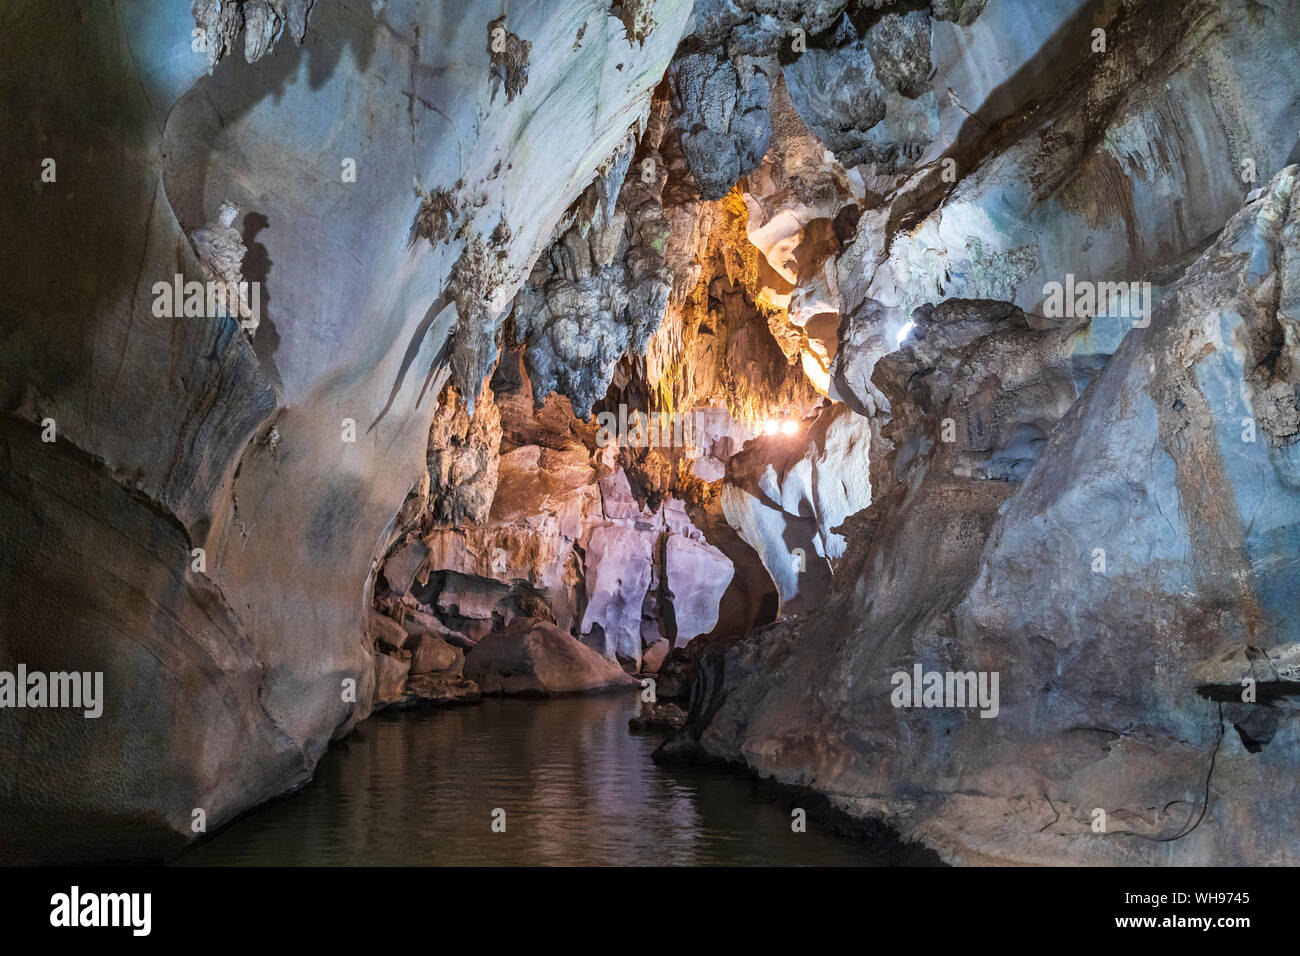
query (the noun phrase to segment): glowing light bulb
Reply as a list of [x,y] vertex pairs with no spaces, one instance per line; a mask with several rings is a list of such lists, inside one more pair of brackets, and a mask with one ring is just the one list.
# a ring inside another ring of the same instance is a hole
[[787,420],[782,424],[781,429],[782,432],[787,435],[794,435],[798,430],[799,426],[797,422],[792,420]]
[[763,430],[765,434],[770,435],[777,434],[780,428],[780,423],[774,419],[769,419],[765,422]]
[[910,332],[914,326],[914,322],[909,319],[896,335],[896,342],[897,346],[901,347]]

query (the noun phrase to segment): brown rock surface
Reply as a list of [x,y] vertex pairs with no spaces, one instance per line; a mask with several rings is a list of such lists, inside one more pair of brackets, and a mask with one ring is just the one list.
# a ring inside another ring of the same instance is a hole
[[479,683],[484,694],[543,696],[616,690],[636,687],[636,681],[615,664],[548,622],[527,618],[518,618],[503,630],[487,634],[466,657],[465,676]]
[[448,643],[440,637],[429,634],[424,634],[411,639],[407,646],[411,652],[410,673],[414,675],[439,673],[449,676],[459,676],[463,668],[465,655],[463,650]]

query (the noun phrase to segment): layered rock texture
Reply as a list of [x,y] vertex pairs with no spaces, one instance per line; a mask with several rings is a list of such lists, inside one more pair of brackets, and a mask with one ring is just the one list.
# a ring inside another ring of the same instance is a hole
[[0,707],[0,853],[18,861],[157,860],[182,848],[201,809],[209,830],[307,781],[325,748],[377,708],[472,703],[484,695],[628,691],[650,674],[669,703],[647,703],[638,726],[678,729],[660,759],[723,760],[826,795],[839,810],[882,821],[954,862],[1300,863],[1289,784],[1300,762],[1296,667],[1300,584],[1300,16],[1293,0],[851,2],[844,0],[565,0],[529,5],[263,0],[78,4],[21,1],[0,14],[6,44],[3,156],[13,187],[1,236],[12,289],[0,338],[0,670],[103,672],[104,712]]
[[[786,619],[700,661],[688,726],[661,754],[731,761],[791,784],[813,786],[854,815],[879,818],[955,862],[1292,863],[1300,861],[1286,782],[1297,763],[1289,662],[1295,640],[1300,504],[1291,464],[1300,442],[1296,424],[1294,263],[1297,257],[1295,121],[1300,100],[1293,80],[1267,82],[1256,70],[1261,42],[1278,62],[1295,63],[1300,35],[1282,6],[1246,10],[1206,5],[1172,14],[1159,5],[1070,10],[992,3],[954,48],[945,32],[942,81],[970,120],[936,138],[963,172],[945,187],[941,158],[896,183],[880,205],[869,205],[835,267],[842,322],[830,393],[883,425],[871,444],[872,505],[839,527],[849,544],[823,609]],[[1053,94],[999,88],[986,72],[994,54],[1068,80]],[[1000,693],[986,707],[976,701],[977,681],[998,676]],[[939,677],[933,698],[910,682],[932,671]],[[945,698],[947,673],[973,679]],[[1104,31],[1105,53],[1086,40],[1093,26]],[[1075,63],[1044,67],[1047,54]],[[1015,43],[1043,45],[1011,56]]]
[[[562,216],[645,116],[689,16],[690,3],[660,0],[634,40],[604,2],[577,0],[512,9],[496,34],[500,5],[469,3],[247,3],[35,3],[5,8],[4,166],[25,184],[7,206],[3,251],[15,286],[0,337],[0,576],[4,602],[0,664],[104,672],[104,715],[95,721],[61,710],[7,710],[0,716],[4,849],[10,859],[153,858],[192,839],[193,810],[204,809],[209,830],[262,800],[304,784],[328,743],[370,712],[376,672],[367,631],[368,571],[388,550],[397,507],[422,478],[441,374],[475,398],[495,352],[494,331]],[[155,283],[206,279],[192,236],[216,221],[225,202],[239,209],[243,279],[261,283],[261,323],[251,343],[233,319],[158,310]],[[242,26],[223,18],[241,17],[246,57],[222,54]],[[56,422],[56,441],[41,441],[44,420]],[[530,44],[524,66],[511,36]]]
[[[681,498],[661,496],[654,506],[633,494],[626,469],[617,462],[618,444],[601,445],[600,430],[575,418],[568,400],[552,394],[539,409],[519,351],[505,351],[490,385],[484,389],[471,416],[451,385],[443,396],[430,433],[429,478],[409,498],[398,518],[401,535],[382,563],[375,607],[388,618],[402,622],[414,641],[423,633],[453,639],[468,649],[517,618],[542,618],[606,657],[639,668],[644,650],[657,642],[681,646],[717,628],[720,602],[733,577],[732,561],[696,528]],[[376,648],[389,651],[409,649],[376,636]]]
[[[1062,333],[1033,331],[1020,310],[1001,303],[952,300],[917,317],[916,342],[878,363],[874,378],[898,412],[890,426],[892,487],[861,519],[851,585],[837,589],[827,614],[783,623],[705,662],[694,726],[677,746],[744,763],[791,783],[813,783],[855,813],[877,815],[961,861],[986,858],[1123,862],[1293,862],[1285,768],[1294,765],[1292,685],[1284,662],[1296,640],[1295,604],[1300,495],[1291,464],[1300,442],[1288,331],[1294,320],[1298,166],[1291,166],[1240,213],[1170,291],[1146,328],[1134,330],[1084,395],[1071,405],[1070,366],[1060,361]],[[933,710],[896,706],[890,678],[921,663],[927,670],[1000,674],[1000,707],[991,721],[967,709]],[[942,441],[940,421],[952,416],[955,440]],[[825,626],[828,618],[857,622],[847,632]],[[1111,822],[1096,831],[1097,809]]]

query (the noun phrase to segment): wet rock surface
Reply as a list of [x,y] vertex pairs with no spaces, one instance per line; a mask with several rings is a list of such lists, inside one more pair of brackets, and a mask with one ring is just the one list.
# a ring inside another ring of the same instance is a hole
[[686,723],[687,712],[675,703],[667,701],[644,705],[639,713],[629,720],[629,729],[636,731],[653,731],[678,730]]

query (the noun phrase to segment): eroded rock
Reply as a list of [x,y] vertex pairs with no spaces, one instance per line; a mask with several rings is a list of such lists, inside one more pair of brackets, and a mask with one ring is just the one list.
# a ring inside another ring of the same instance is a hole
[[412,675],[447,672],[447,676],[460,676],[464,662],[464,651],[449,644],[440,637],[429,634],[423,634],[408,641],[407,648],[411,651],[410,670]]
[[757,167],[767,149],[771,133],[767,110],[770,94],[770,80],[761,67],[754,65],[743,79],[730,61],[721,55],[710,52],[687,55],[675,60],[670,73],[678,113],[681,117],[681,140],[686,159],[704,200],[721,199],[742,175]]
[[504,629],[485,636],[466,658],[465,673],[467,678],[476,681],[484,694],[543,696],[616,690],[636,686],[636,682],[619,665],[595,652],[565,632],[544,621],[519,617]]
[[885,90],[899,93],[913,99],[925,91],[932,69],[930,54],[930,18],[925,11],[913,10],[905,13],[887,13],[866,32],[866,46],[875,68],[876,77]]
[[[1276,464],[1275,443],[1242,440],[1241,405],[1274,388],[1291,358],[1284,347],[1260,370],[1260,345],[1287,315],[1279,299],[1253,290],[1291,288],[1297,167],[1291,167],[1235,218],[1072,406],[1069,329],[1036,330],[1009,305],[948,303],[918,315],[916,343],[881,360],[873,376],[894,409],[889,480],[867,514],[856,520],[852,587],[835,591],[825,614],[781,623],[730,651],[710,670],[711,704],[674,749],[741,761],[786,781],[816,779],[855,812],[883,816],[953,858],[1060,859],[1137,862],[1291,858],[1290,844],[1278,829],[1287,797],[1278,769],[1292,765],[1295,710],[1218,697],[1234,677],[1279,677],[1297,636],[1282,590],[1294,587],[1293,548],[1300,505]],[[919,663],[930,669],[1001,674],[1001,699],[995,720],[984,720],[973,709],[917,710],[889,705],[890,675]],[[1022,425],[1054,417],[1028,473],[991,467]],[[1094,806],[1116,821],[1103,837],[1091,832]],[[843,638],[824,625],[832,617],[862,622]],[[944,416],[958,424],[952,443],[933,436]],[[1245,644],[1269,665],[1233,665]],[[925,762],[912,758],[912,743],[930,739]],[[797,726],[799,746],[784,746]]]
[[[686,25],[689,3],[659,0],[644,44],[629,44],[618,19],[590,17],[583,46],[573,51],[573,5],[512,9],[505,27],[531,46],[527,83],[492,95],[487,27],[502,11],[492,5],[249,3],[115,7],[28,3],[7,22],[6,48],[16,50],[3,156],[48,136],[49,115],[97,170],[93,189],[57,149],[59,177],[10,204],[5,234],[24,237],[10,259],[19,281],[0,354],[0,426],[7,450],[0,558],[8,605],[0,658],[58,670],[73,663],[102,672],[115,692],[102,720],[34,725],[0,714],[0,752],[42,734],[60,761],[4,759],[3,841],[9,858],[55,861],[165,857],[193,837],[191,810],[205,807],[210,832],[260,802],[304,784],[327,745],[369,714],[375,684],[374,639],[367,639],[367,581],[402,532],[393,515],[435,492],[422,480],[434,402],[454,351],[459,393],[477,400],[509,303],[553,229],[648,104]],[[213,316],[158,317],[151,308],[154,282],[203,279],[203,263],[187,239],[208,224],[221,200],[237,206],[243,278],[263,283],[263,320],[253,343]],[[456,220],[438,244],[406,242],[423,202],[411,183],[455,194]],[[79,613],[49,613],[70,589],[62,569],[78,569]],[[242,29],[252,65],[214,62],[231,52]],[[49,284],[50,263],[73,261],[75,281]],[[42,528],[42,560],[32,561],[26,531],[35,520]],[[42,418],[58,420],[58,443],[39,441]],[[206,53],[190,52],[196,22],[209,30]],[[106,820],[98,836],[67,820]],[[205,571],[189,570],[195,548],[205,552]],[[65,488],[74,498],[49,497],[39,489]],[[86,110],[89,91],[107,108]]]
[[377,653],[375,657],[376,680],[375,691],[375,709],[378,710],[401,703],[405,699],[404,686],[410,673],[410,661],[385,653]]
[[717,624],[721,598],[735,574],[732,562],[720,551],[703,540],[693,539],[679,535],[669,535],[665,542],[664,573],[677,641],[684,643],[700,635],[710,633]]
[[642,657],[641,672],[652,674],[656,672],[671,649],[671,645],[666,639],[658,638],[649,643],[646,647]]
[[883,119],[886,113],[885,88],[877,76],[876,69],[864,43],[858,41],[838,50],[811,49],[783,68],[786,84],[795,107],[810,129],[846,168],[869,161],[874,154],[867,140],[867,132]]
[[498,90],[504,87],[507,102],[513,101],[523,90],[528,81],[529,57],[532,46],[531,42],[523,40],[505,27],[506,17],[502,16],[488,23],[488,48],[491,58],[491,73],[494,99]]

